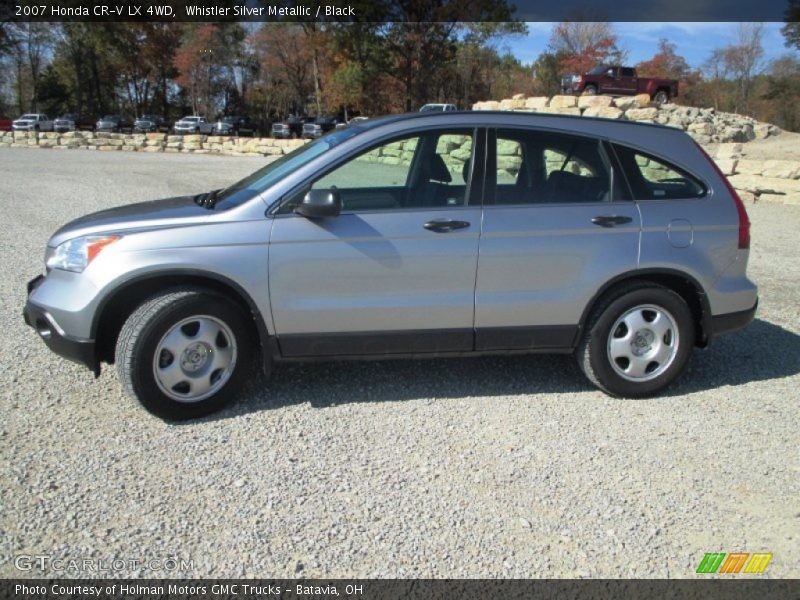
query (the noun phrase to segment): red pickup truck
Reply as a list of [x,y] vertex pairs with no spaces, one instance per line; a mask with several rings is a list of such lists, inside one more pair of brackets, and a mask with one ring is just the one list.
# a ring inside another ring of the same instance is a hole
[[655,102],[662,103],[667,102],[678,95],[678,81],[673,79],[650,78],[638,77],[635,69],[631,67],[624,67],[613,65],[605,65],[596,67],[582,75],[569,75],[562,78],[562,91],[567,93],[593,95],[597,94],[626,95],[648,94]]

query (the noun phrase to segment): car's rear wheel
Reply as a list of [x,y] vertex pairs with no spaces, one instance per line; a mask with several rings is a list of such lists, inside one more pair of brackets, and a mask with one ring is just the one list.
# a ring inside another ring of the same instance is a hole
[[148,411],[164,419],[177,420],[201,417],[220,409],[231,401],[247,376],[253,346],[246,317],[238,306],[223,296],[198,289],[185,289],[166,292],[150,298],[137,308],[126,321],[117,341],[116,358],[118,373],[127,393],[141,402]]
[[669,93],[665,90],[659,90],[653,97],[654,102],[661,104],[669,102]]
[[590,317],[586,331],[576,353],[579,366],[590,381],[611,395],[632,398],[645,397],[658,393],[674,381],[683,371],[690,357],[695,339],[694,322],[691,311],[682,297],[670,289],[644,282],[637,282],[619,288],[601,301]]
[[587,85],[583,93],[584,95],[591,96],[597,95],[598,91],[596,86],[592,85]]

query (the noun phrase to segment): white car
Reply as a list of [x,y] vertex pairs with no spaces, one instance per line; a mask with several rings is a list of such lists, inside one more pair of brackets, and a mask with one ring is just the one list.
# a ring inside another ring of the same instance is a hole
[[422,106],[419,112],[447,112],[456,111],[457,107],[453,104],[433,103],[429,104],[426,104]]
[[12,122],[12,129],[15,131],[53,131],[53,121],[48,118],[47,115],[39,113],[29,113],[24,115]]
[[214,123],[209,123],[206,117],[196,116],[185,116],[174,124],[173,129],[176,134],[211,134],[214,127]]

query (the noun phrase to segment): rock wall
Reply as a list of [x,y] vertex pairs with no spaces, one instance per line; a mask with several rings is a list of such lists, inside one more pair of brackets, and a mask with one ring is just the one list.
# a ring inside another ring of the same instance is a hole
[[765,160],[748,157],[746,144],[721,144],[711,151],[711,155],[721,170],[728,178],[743,200],[752,202],[761,201],[800,205],[800,161],[792,160]]
[[52,132],[0,132],[0,147],[50,148],[55,149],[84,149],[104,151],[127,151],[210,154],[241,156],[280,156],[303,144],[305,140],[279,140],[268,138],[252,138],[198,135],[169,135],[160,133],[132,134],[77,132],[58,133]]
[[550,97],[529,97],[519,94],[512,98],[499,101],[477,102],[472,110],[503,110],[606,118],[660,124],[685,130],[700,143],[746,142],[755,139],[761,139],[780,133],[780,129],[773,125],[757,121],[749,117],[730,113],[718,112],[712,108],[686,107],[671,103],[658,105],[652,102],[647,94],[617,97],[603,96],[576,96],[562,95]]

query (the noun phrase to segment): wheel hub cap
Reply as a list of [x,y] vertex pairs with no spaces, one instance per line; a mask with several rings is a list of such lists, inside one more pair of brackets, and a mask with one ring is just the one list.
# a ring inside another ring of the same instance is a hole
[[609,361],[615,372],[626,380],[639,382],[651,380],[662,374],[673,362],[677,353],[679,338],[677,323],[672,315],[662,307],[654,305],[639,305],[628,310],[617,319],[610,331],[607,347]]
[[157,345],[153,359],[153,371],[156,383],[161,391],[171,399],[181,402],[197,402],[212,396],[226,384],[235,368],[237,356],[236,341],[230,329],[223,321],[209,315],[199,315],[184,319],[172,326]]

